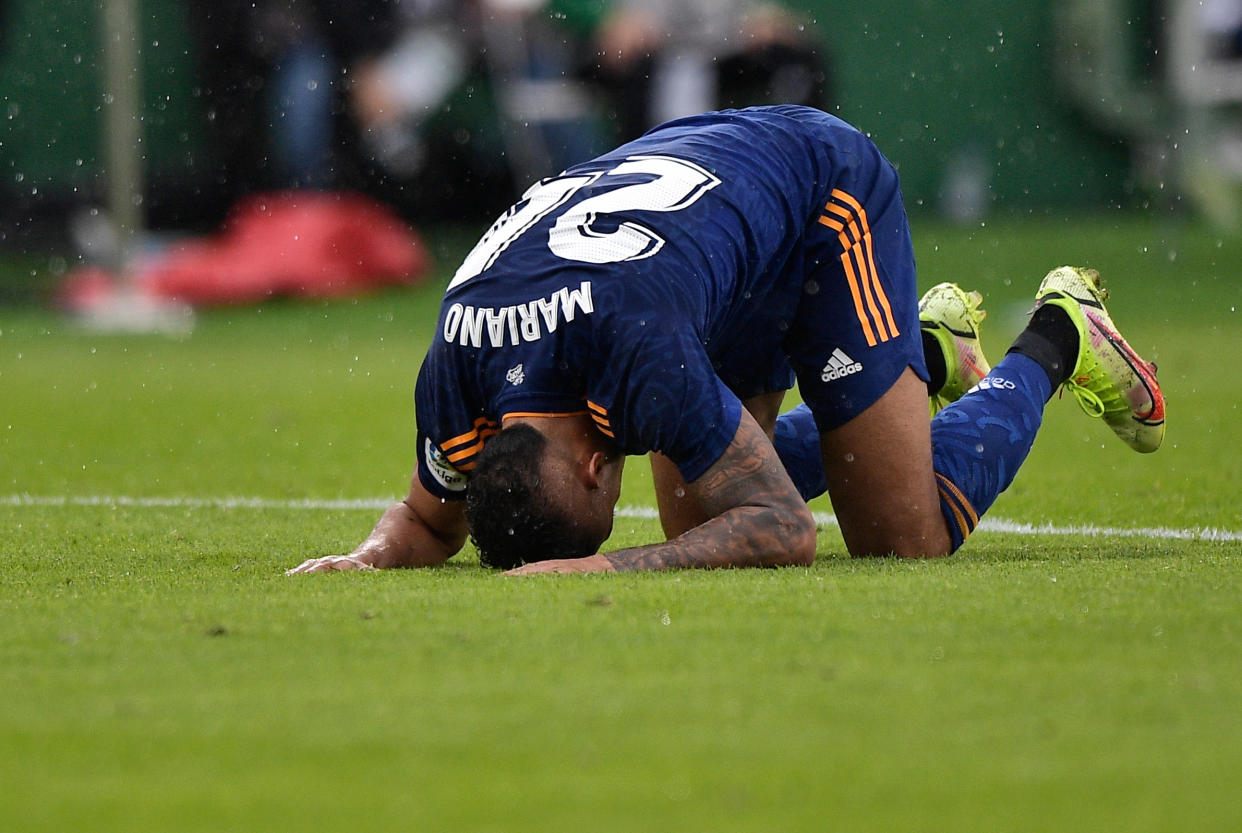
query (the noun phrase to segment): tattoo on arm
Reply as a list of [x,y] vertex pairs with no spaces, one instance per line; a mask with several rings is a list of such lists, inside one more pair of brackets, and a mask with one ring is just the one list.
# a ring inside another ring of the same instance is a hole
[[667,569],[696,567],[769,566],[809,562],[814,557],[815,527],[811,515],[787,476],[770,441],[749,415],[744,415],[737,433],[723,456],[688,489],[711,519],[668,542],[607,553],[603,556],[618,570]]

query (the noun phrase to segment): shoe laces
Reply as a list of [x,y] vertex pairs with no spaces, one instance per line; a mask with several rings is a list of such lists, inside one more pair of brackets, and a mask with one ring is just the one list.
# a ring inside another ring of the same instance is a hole
[[1105,403],[1098,395],[1089,389],[1071,380],[1067,380],[1062,387],[1070,389],[1069,390],[1085,413],[1089,416],[1095,418],[1102,418],[1106,411]]

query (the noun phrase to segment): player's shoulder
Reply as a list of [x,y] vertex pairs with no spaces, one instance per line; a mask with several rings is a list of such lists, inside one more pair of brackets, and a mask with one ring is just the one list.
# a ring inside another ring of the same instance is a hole
[[654,127],[639,140],[689,134],[719,138],[724,144],[714,141],[703,144],[706,149],[728,147],[731,138],[752,143],[759,141],[802,141],[808,136],[820,137],[835,132],[854,134],[860,132],[853,125],[836,116],[816,108],[800,105],[769,105],[735,109],[717,110],[673,120]]
[[635,141],[620,147],[595,163],[606,165],[611,160],[630,158],[639,155],[665,155],[692,161],[726,182],[726,187],[717,194],[743,192],[760,184],[795,194],[812,187],[830,172],[829,147],[852,147],[862,135],[846,122],[825,112],[803,106],[781,105],[709,112],[664,123],[654,128]]

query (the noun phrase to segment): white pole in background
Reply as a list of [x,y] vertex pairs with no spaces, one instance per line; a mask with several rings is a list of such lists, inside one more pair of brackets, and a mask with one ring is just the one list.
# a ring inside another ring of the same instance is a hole
[[100,0],[103,35],[103,90],[104,176],[107,198],[106,216],[100,217],[95,211],[79,229],[81,238],[94,241],[98,257],[119,277],[120,285],[110,297],[103,298],[80,315],[83,324],[100,332],[161,332],[180,335],[188,333],[194,323],[191,309],[182,304],[145,295],[133,280],[138,244],[145,226],[145,162],[140,64],[141,53],[138,0]]
[[132,261],[134,245],[144,224],[144,174],[143,165],[139,30],[134,0],[103,0],[104,59],[105,65],[104,86],[105,140],[106,176],[109,214],[117,235],[116,261],[112,266],[124,280]]

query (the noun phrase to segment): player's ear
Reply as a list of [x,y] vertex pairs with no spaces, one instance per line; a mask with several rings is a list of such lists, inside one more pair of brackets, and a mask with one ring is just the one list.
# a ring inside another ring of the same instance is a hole
[[597,489],[602,486],[601,478],[605,465],[608,461],[608,455],[601,451],[596,451],[587,459],[583,475],[585,485],[591,489]]

